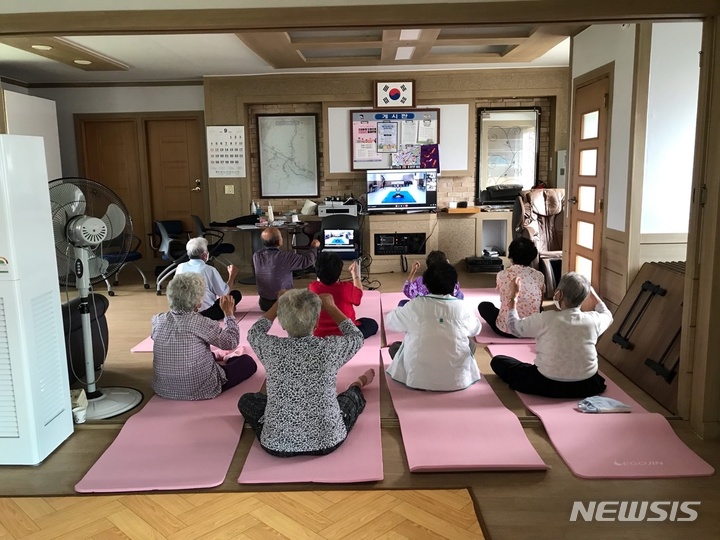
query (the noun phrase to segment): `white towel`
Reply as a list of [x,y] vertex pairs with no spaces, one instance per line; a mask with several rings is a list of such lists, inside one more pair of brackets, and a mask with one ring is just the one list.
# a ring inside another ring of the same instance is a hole
[[600,396],[593,396],[583,400],[578,403],[577,407],[580,412],[587,413],[628,413],[632,411],[630,406],[612,398]]

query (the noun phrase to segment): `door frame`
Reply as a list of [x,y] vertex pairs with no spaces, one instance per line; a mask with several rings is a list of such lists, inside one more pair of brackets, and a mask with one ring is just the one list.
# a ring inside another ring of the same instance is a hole
[[[203,192],[205,193],[203,200],[206,215],[210,217],[209,192],[209,182],[207,160],[207,149],[204,111],[163,111],[161,112],[112,113],[82,113],[73,115],[75,131],[76,147],[76,152],[79,175],[84,176],[84,150],[82,131],[84,122],[93,121],[134,121],[137,132],[140,182],[142,191],[143,214],[142,218],[146,231],[152,231],[151,193],[149,175],[146,128],[147,122],[153,120],[193,120],[197,121],[201,151],[201,173],[204,186]],[[141,239],[143,243],[147,240]]]
[[[608,78],[608,92],[606,138],[606,147],[604,161],[605,177],[603,181],[603,192],[599,195],[603,202],[600,236],[601,240],[599,261],[600,267],[600,278],[602,283],[603,275],[606,270],[607,251],[605,247],[608,231],[606,224],[607,215],[606,208],[608,186],[610,158],[614,75],[614,61],[592,70],[573,79],[571,88],[568,136],[567,171],[572,171],[574,166],[573,159],[573,121],[575,110],[575,99],[577,89],[606,77]],[[569,199],[575,188],[572,172],[567,176],[565,211],[563,233],[563,273],[569,272],[572,233],[570,229],[571,223],[571,206]],[[597,292],[604,299],[604,292],[602,288]]]

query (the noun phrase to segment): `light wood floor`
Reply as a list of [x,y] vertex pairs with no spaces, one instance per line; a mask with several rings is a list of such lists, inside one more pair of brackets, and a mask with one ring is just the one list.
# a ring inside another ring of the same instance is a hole
[[189,540],[338,539],[378,539],[411,540],[420,538],[457,539],[482,539],[483,535],[475,513],[473,502],[466,490],[398,491],[379,490],[375,491],[334,491],[213,494],[209,493],[192,493],[153,495],[130,495],[91,497],[17,498],[0,500],[0,538],[11,540],[30,540],[62,538],[104,540],[119,539]]
[[[482,347],[475,353],[481,371],[505,405],[519,417],[530,441],[550,468],[547,472],[408,473],[397,417],[381,377],[382,442],[385,477],[382,482],[359,485],[322,486],[325,491],[315,491],[318,485],[243,486],[236,483],[253,438],[252,431],[243,435],[225,482],[220,487],[197,494],[167,494],[168,501],[217,497],[216,507],[231,508],[228,514],[213,511],[211,521],[229,515],[245,524],[253,521],[242,515],[244,501],[251,497],[267,508],[255,507],[246,514],[259,521],[236,533],[218,528],[218,538],[282,538],[281,533],[291,538],[342,538],[322,533],[340,521],[326,515],[323,528],[308,517],[307,509],[322,514],[312,501],[344,497],[348,490],[361,490],[369,513],[367,533],[345,534],[349,538],[461,538],[443,520],[470,534],[480,535],[477,529],[449,510],[459,490],[468,489],[486,538],[495,540],[552,539],[713,539],[720,538],[720,477],[654,480],[583,480],[573,476],[554,450],[538,419],[527,411],[517,397],[489,370],[489,355]],[[117,505],[101,517],[113,526],[102,524],[96,532],[79,536],[32,530],[23,532],[29,538],[160,538],[183,533],[158,529],[151,535],[130,536],[109,515],[130,516],[121,506],[123,497],[93,497],[51,498],[74,494],[73,487],[115,438],[128,414],[108,420],[85,424],[42,464],[36,467],[0,467],[0,495],[15,499],[0,499],[0,539],[21,537],[8,528],[8,515],[21,517],[18,508],[28,515],[28,526],[46,514],[31,509],[35,504],[49,512],[58,504],[85,501],[87,512],[76,510],[79,521],[96,506]],[[166,298],[143,289],[133,268],[126,268],[107,312],[110,331],[109,352],[100,386],[120,385],[137,388],[150,398],[151,354],[131,354],[128,349],[149,335],[151,314],[167,310]],[[569,522],[573,501],[702,501],[696,522],[629,523],[609,522]],[[705,442],[696,437],[683,420],[669,420],[682,440],[720,471],[720,442]],[[669,414],[609,364],[600,365],[605,373],[649,410]],[[494,275],[460,273],[461,286],[468,287],[494,287]],[[398,274],[372,275],[381,282],[381,292],[400,291],[405,276]],[[128,496],[135,506],[150,512],[162,495]],[[310,530],[288,535],[282,527],[295,521]],[[416,520],[400,513],[407,505],[419,507]],[[257,515],[274,516],[278,523],[276,531]],[[244,294],[254,294],[252,287],[238,286]],[[400,525],[396,515],[416,525]],[[435,490],[429,493],[395,490]],[[308,280],[298,280],[296,286],[306,285]],[[471,509],[466,503],[458,512]],[[23,499],[19,497],[44,497],[40,499]],[[450,492],[449,499],[437,501]],[[261,530],[264,536],[251,536]],[[203,535],[215,529],[204,529]]]

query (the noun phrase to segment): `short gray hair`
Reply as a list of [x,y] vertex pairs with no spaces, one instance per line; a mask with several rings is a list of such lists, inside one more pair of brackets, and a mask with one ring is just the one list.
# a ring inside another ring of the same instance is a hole
[[591,285],[586,277],[576,272],[567,272],[560,280],[557,289],[563,293],[563,299],[567,307],[573,308],[581,305],[590,293]]
[[281,296],[278,300],[278,319],[281,325],[287,332],[290,337],[305,337],[311,335],[317,324],[321,308],[321,300],[318,295],[307,289],[292,289]]
[[186,249],[188,257],[193,258],[201,258],[203,254],[208,253],[208,240],[202,237],[197,237],[189,240],[186,245]]
[[194,311],[200,304],[205,293],[206,285],[205,280],[199,273],[189,272],[188,273],[176,274],[167,287],[166,291],[170,310],[182,312]]

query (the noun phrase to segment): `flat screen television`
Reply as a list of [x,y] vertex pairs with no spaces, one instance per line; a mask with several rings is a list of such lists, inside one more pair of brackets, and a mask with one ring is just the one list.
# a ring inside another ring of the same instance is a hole
[[388,169],[386,170],[368,170],[366,174],[367,188],[367,203],[366,207],[368,212],[410,211],[426,211],[437,210],[437,171],[433,169]]

